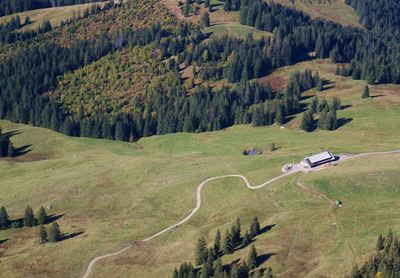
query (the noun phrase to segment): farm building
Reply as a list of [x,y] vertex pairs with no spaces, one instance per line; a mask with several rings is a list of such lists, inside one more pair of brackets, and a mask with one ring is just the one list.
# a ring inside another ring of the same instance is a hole
[[319,153],[303,159],[300,164],[301,164],[301,166],[308,168],[312,168],[320,165],[334,161],[335,161],[336,158],[335,157],[332,153],[328,151],[324,151],[324,152]]

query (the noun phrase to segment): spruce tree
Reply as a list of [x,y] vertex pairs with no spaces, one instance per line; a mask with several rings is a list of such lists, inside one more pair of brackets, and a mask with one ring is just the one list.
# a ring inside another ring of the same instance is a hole
[[324,86],[323,81],[322,79],[319,79],[317,83],[317,89],[319,92],[323,91],[323,84]]
[[254,217],[250,227],[250,235],[253,237],[257,236],[260,232],[260,224],[257,217]]
[[271,267],[267,267],[264,273],[264,278],[273,278],[273,275]]
[[244,247],[245,246],[246,246],[251,243],[252,239],[252,237],[250,233],[248,232],[250,231],[246,231],[243,237],[242,243]]
[[8,214],[5,207],[3,205],[0,210],[0,229],[5,229],[9,228],[10,224],[10,222]]
[[210,20],[209,13],[206,11],[203,15],[201,20],[202,26],[203,27],[209,27],[210,25]]
[[382,235],[379,235],[376,246],[376,250],[379,251],[383,250],[384,248],[384,239]]
[[248,256],[247,263],[248,267],[252,270],[256,268],[257,266],[257,254],[256,249],[254,245],[251,245],[251,247]]
[[370,94],[368,85],[367,84],[364,88],[362,95],[362,98],[369,98],[370,96]]
[[44,226],[45,225],[40,225],[39,232],[39,242],[43,244],[43,243],[47,242],[47,232]]
[[314,127],[314,119],[313,114],[311,110],[308,111],[303,113],[303,116],[302,121],[300,127],[302,129],[308,132],[309,132],[313,131]]
[[179,278],[178,270],[175,268],[174,270],[171,278]]
[[231,238],[232,236],[232,243],[235,247],[239,245],[241,242],[241,225],[240,220],[241,219],[237,218],[235,223],[232,227]]
[[11,142],[11,140],[8,144],[7,156],[10,157],[14,157],[15,151],[13,146]]
[[26,209],[25,208],[24,220],[23,218],[23,223],[25,227],[32,227],[37,225],[37,220],[34,215],[32,208],[28,205]]
[[233,248],[231,240],[231,236],[228,230],[226,230],[226,231],[223,238],[222,245],[222,249],[224,254],[231,254],[233,252]]
[[220,257],[221,253],[221,234],[219,229],[218,229],[215,236],[213,248],[214,249],[214,253],[216,258]]
[[223,278],[224,273],[223,272],[223,265],[220,257],[218,257],[216,261],[215,266],[213,277],[216,278]]
[[44,208],[42,207],[41,207],[38,214],[37,221],[38,219],[38,224],[41,225],[46,223],[47,219],[47,217],[48,217]]
[[205,263],[207,256],[207,245],[206,241],[204,237],[201,237],[197,242],[195,248],[195,261],[196,265],[201,265],[204,263]]
[[48,236],[50,242],[57,242],[61,240],[61,234],[58,223],[56,222],[54,222],[50,227],[49,231]]
[[208,278],[212,277],[212,276],[214,272],[214,267],[213,262],[214,260],[213,255],[214,257],[214,252],[213,248],[209,248],[207,256],[207,260],[206,261],[204,264],[202,272],[202,278]]

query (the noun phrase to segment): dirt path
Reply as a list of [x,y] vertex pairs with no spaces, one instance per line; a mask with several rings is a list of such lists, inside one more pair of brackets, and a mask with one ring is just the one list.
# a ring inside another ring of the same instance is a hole
[[[241,178],[247,188],[253,190],[259,189],[278,180],[290,175],[301,171],[297,170],[280,175],[261,184],[260,185],[252,186],[245,176],[237,174],[219,176],[215,177],[208,178],[198,185],[196,192],[196,206],[189,215],[177,223],[170,226],[140,241],[142,242],[146,242],[151,240],[169,231],[182,225],[191,219],[197,212],[201,206],[201,193],[204,186],[208,183],[219,179],[230,178]],[[135,242],[116,252],[100,256],[97,257],[91,260],[83,277],[84,278],[88,278],[92,271],[95,264],[100,260],[118,255],[126,251],[135,246],[139,242]],[[356,155],[346,156],[338,162],[346,161],[350,159],[358,158],[366,156],[378,155],[393,154],[400,154],[400,150],[393,150],[395,151],[379,152],[374,152],[364,153]],[[320,196],[328,200],[331,205],[334,205],[334,202],[325,195],[317,191],[312,190],[306,187],[297,180],[297,185],[307,191]],[[330,168],[321,166],[313,169],[310,169],[306,172],[312,172]],[[338,220],[336,215],[334,211],[334,217],[336,221],[337,225],[341,226],[338,221]],[[350,243],[349,245],[352,251],[354,255],[354,250]],[[340,232],[343,233],[343,230]]]

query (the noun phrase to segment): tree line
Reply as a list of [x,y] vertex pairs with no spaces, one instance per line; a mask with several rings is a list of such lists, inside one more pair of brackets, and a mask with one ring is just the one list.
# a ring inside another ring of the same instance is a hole
[[[397,62],[400,52],[397,46],[399,39],[398,32],[391,28],[378,27],[370,30],[365,30],[349,27],[345,27],[335,23],[317,19],[313,20],[303,12],[280,5],[274,2],[266,2],[259,0],[254,1],[242,0],[240,10],[240,20],[242,24],[253,26],[258,29],[274,33],[275,42],[271,52],[286,53],[281,60],[275,62],[280,65],[285,65],[296,57],[305,56],[313,52],[317,58],[331,58],[334,63],[350,63],[346,73],[356,79],[366,79],[370,84],[381,83],[400,83],[400,67]],[[383,13],[371,12],[366,8],[371,17],[378,18],[384,18]],[[399,15],[397,14],[390,18],[389,22],[397,22]],[[376,19],[380,22],[388,19]],[[393,23],[381,24],[387,26]]]
[[226,230],[223,238],[221,238],[221,232],[217,230],[214,241],[211,247],[207,247],[207,242],[203,236],[197,241],[194,252],[195,260],[195,266],[191,263],[185,262],[181,264],[179,268],[175,268],[172,274],[173,278],[193,277],[210,278],[212,277],[219,278],[225,277],[230,278],[242,278],[255,277],[259,278],[263,277],[268,278],[273,278],[272,270],[269,267],[264,270],[256,269],[259,263],[255,246],[252,244],[249,251],[247,259],[231,265],[223,265],[221,259],[222,256],[233,253],[236,249],[243,248],[251,244],[256,236],[261,233],[260,225],[257,217],[254,217],[249,229],[248,228],[242,237],[241,223],[238,217],[230,229]]
[[378,239],[377,239],[375,251],[371,258],[360,267],[356,264],[353,268],[350,275],[345,277],[352,278],[367,278],[372,277],[393,278],[398,277],[400,272],[400,246],[399,241],[397,235],[390,230],[386,236],[379,235]]
[[62,6],[70,5],[74,5],[87,3],[98,2],[97,0],[4,0],[0,2],[0,16],[3,16],[15,13],[32,10],[46,8]]

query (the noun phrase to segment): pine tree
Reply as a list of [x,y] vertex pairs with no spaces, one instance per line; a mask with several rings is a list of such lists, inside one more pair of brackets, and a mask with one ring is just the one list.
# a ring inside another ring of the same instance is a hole
[[9,228],[10,224],[10,222],[8,214],[5,207],[3,205],[0,210],[0,229],[5,229]]
[[204,0],[204,6],[205,8],[209,8],[210,6],[210,0]]
[[220,257],[218,257],[216,263],[215,262],[215,267],[213,277],[216,278],[223,278],[224,273],[223,272],[223,265]]
[[26,209],[25,208],[24,220],[23,218],[23,223],[25,227],[32,227],[37,225],[37,220],[34,215],[32,208],[28,205]]
[[40,225],[39,232],[39,240],[41,244],[42,242],[42,244],[46,242],[47,242],[47,232],[44,226],[45,225]]
[[215,236],[214,243],[213,247],[215,255],[216,258],[220,257],[221,253],[221,234],[219,229],[218,229]]
[[196,265],[201,265],[204,263],[205,263],[207,256],[207,245],[206,241],[204,237],[202,237],[197,241],[195,249],[195,261]]
[[254,245],[251,245],[251,247],[248,255],[247,264],[251,270],[255,269],[257,266],[257,254],[256,249]]
[[309,132],[313,131],[314,127],[314,119],[313,114],[311,110],[308,111],[303,113],[303,116],[302,121],[300,127],[302,129],[308,132]]
[[14,157],[14,153],[15,151],[13,146],[11,142],[9,142],[8,145],[7,156],[10,157]]
[[223,238],[222,245],[223,252],[226,256],[226,254],[231,254],[233,252],[233,248],[231,240],[231,236],[228,230],[226,230],[226,231]]
[[323,84],[324,86],[323,81],[322,79],[319,79],[317,83],[317,89],[319,92],[323,91]]
[[58,223],[56,222],[55,222],[50,226],[49,233],[49,241],[52,242],[57,242],[61,240],[61,234]]
[[250,235],[253,237],[257,236],[260,232],[260,224],[257,217],[254,217],[250,227]]
[[244,247],[245,246],[246,246],[251,243],[252,239],[252,238],[251,234],[247,231],[246,231],[243,237],[242,243]]
[[232,243],[235,247],[239,245],[241,242],[241,225],[240,220],[241,219],[237,218],[235,223],[232,227],[231,238],[232,236]]
[[369,98],[370,96],[370,94],[368,85],[367,84],[364,88],[362,95],[362,98]]
[[42,207],[41,207],[38,214],[37,221],[38,219],[38,224],[41,225],[46,223],[47,219],[47,215],[45,209]]
[[271,267],[267,267],[264,273],[264,278],[273,278],[273,275]]
[[384,239],[382,235],[379,235],[376,246],[376,250],[379,251],[383,250],[384,248]]
[[171,278],[179,278],[178,270],[175,268],[174,270]]
[[214,261],[213,255],[214,257],[214,252],[213,248],[209,248],[207,256],[207,259],[205,263],[204,264],[201,278],[209,278],[213,275],[214,271],[213,261]]
[[280,103],[278,106],[276,113],[275,120],[279,125],[283,125],[285,122],[285,112],[284,105]]
[[202,24],[203,29],[205,27],[209,27],[210,25],[210,20],[209,13],[206,11],[203,15],[201,20]]

